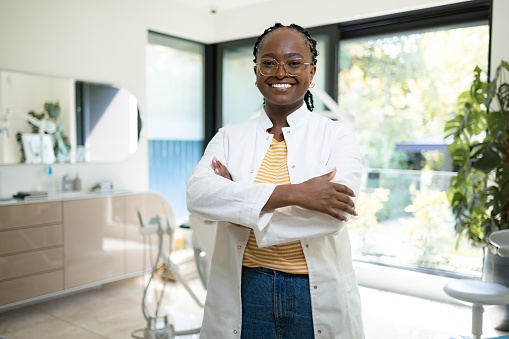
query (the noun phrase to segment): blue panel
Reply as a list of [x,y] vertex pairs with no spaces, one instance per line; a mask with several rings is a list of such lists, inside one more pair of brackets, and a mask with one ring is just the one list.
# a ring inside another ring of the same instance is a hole
[[192,170],[200,160],[202,155],[202,141],[174,140],[149,140],[149,189],[160,194],[167,199],[175,214],[176,220],[188,216],[188,212],[186,206],[186,182],[191,174]]

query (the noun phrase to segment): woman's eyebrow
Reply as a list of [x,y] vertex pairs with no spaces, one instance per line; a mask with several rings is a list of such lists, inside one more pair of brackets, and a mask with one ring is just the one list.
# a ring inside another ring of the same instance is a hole
[[[290,53],[283,54],[285,58],[298,56],[299,57],[303,58],[303,57],[300,53],[294,52]],[[262,55],[261,58],[266,57],[270,57],[274,58],[276,57],[276,53],[266,53]]]

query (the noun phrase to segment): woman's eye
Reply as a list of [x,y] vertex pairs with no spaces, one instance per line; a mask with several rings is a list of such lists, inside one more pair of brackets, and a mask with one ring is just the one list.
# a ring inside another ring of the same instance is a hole
[[266,60],[262,60],[260,64],[266,67],[273,67],[275,66],[275,62],[274,61]]
[[289,60],[286,62],[287,66],[297,68],[302,66],[303,65],[303,61],[301,60]]

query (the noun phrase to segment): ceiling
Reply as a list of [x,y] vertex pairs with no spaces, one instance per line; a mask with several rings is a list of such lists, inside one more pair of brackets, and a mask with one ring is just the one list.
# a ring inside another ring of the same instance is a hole
[[209,11],[213,11],[217,12],[239,8],[267,2],[274,1],[275,0],[190,0],[175,0],[184,3],[187,5]]

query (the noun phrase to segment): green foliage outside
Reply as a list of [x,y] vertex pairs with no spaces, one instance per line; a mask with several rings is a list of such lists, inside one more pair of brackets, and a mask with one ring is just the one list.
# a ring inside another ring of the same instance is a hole
[[376,233],[382,228],[379,224],[376,215],[384,206],[384,204],[388,199],[390,190],[382,188],[378,188],[371,192],[360,192],[356,204],[356,210],[361,217],[359,218],[352,218],[349,224],[349,229],[359,231],[360,237],[360,244],[355,244],[360,247],[364,253],[373,253],[376,247],[377,238]]
[[443,227],[444,224],[448,224],[453,220],[447,199],[446,192],[435,191],[426,189],[421,191],[415,191],[413,202],[405,208],[405,211],[411,213],[413,217],[401,221],[406,226],[405,230],[409,240],[413,245],[411,252],[413,262],[422,266],[434,266],[448,264],[450,259],[443,253],[447,253],[450,246],[454,241],[454,235],[451,229]]
[[[387,168],[416,169],[406,153],[396,150],[397,143],[410,141],[427,136],[443,134],[443,126],[456,110],[457,93],[461,92],[472,80],[471,70],[477,65],[487,66],[489,27],[485,25],[422,33],[394,35],[393,37],[376,37],[343,41],[340,50],[339,99],[340,109],[356,116],[357,136],[362,150],[366,157],[365,165],[372,168]],[[433,163],[433,169],[442,167]]]
[[[340,49],[339,102],[340,110],[356,116],[356,132],[362,153],[365,170],[372,172],[381,171],[379,176],[372,175],[368,178],[366,195],[360,195],[357,204],[364,212],[356,219],[352,219],[349,226],[352,230],[354,251],[374,256],[386,263],[412,265],[470,272],[479,270],[479,252],[465,245],[462,240],[455,249],[454,230],[450,207],[444,193],[448,191],[450,174],[443,176],[441,171],[450,170],[449,154],[432,148],[419,153],[411,153],[397,149],[397,144],[408,144],[420,139],[434,136],[439,140],[443,139],[445,122],[455,116],[457,109],[456,100],[459,93],[469,86],[473,79],[471,71],[477,64],[486,69],[488,63],[489,25],[476,26],[355,39],[343,40]],[[423,182],[426,172],[430,173],[431,180]],[[379,194],[384,188],[387,195],[383,196]]]

